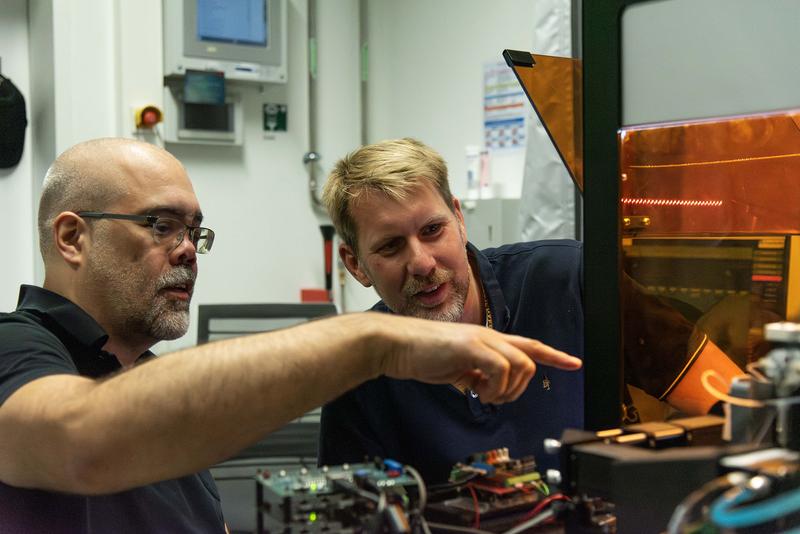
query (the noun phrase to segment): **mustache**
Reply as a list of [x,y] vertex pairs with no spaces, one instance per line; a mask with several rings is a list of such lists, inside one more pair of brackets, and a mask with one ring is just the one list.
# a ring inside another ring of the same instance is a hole
[[440,285],[452,278],[451,273],[453,272],[448,269],[437,269],[432,275],[421,278],[413,277],[408,279],[404,285],[402,291],[405,297],[411,297],[425,288],[436,285]]
[[196,281],[196,274],[189,266],[185,266],[181,267],[177,267],[161,275],[157,280],[156,284],[156,288],[158,291],[167,287],[172,287],[180,285],[187,285],[191,289]]

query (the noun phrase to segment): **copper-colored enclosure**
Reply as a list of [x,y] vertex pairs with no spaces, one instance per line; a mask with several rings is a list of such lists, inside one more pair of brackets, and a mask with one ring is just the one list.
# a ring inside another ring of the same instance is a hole
[[[634,280],[638,288],[672,308],[742,367],[758,358],[766,349],[763,337],[763,324],[779,320],[800,320],[800,110],[786,110],[744,115],[623,127],[618,133],[619,162],[618,185],[619,231],[624,275]],[[506,60],[511,65],[577,187],[583,192],[582,63],[578,60],[506,50]],[[631,346],[640,330],[658,331],[659,321],[645,309],[631,309],[649,301],[621,298],[622,332],[624,346]],[[626,321],[634,317],[638,328],[630,328]]]
[[727,118],[648,125],[621,129],[619,136],[621,208],[625,230],[643,235],[682,235],[783,234],[800,233],[800,109]]
[[626,127],[619,132],[620,170],[619,179],[623,269],[650,292],[669,301],[742,367],[764,353],[763,324],[779,320],[800,318],[800,143],[800,109],[730,117]]

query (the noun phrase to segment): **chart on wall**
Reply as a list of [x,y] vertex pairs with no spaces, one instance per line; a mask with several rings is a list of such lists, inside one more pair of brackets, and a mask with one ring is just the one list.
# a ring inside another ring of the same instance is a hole
[[485,147],[490,151],[524,149],[526,145],[527,128],[526,120],[529,113],[526,97],[513,72],[504,62],[495,62],[484,65],[484,137]]

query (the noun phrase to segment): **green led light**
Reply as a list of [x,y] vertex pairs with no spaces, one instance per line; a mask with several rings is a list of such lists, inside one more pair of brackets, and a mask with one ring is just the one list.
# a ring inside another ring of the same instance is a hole
[[313,523],[314,522],[317,520],[317,514],[314,512],[312,512],[309,516],[309,521]]
[[310,486],[310,491],[315,492],[316,492],[318,487],[316,483],[312,483]]

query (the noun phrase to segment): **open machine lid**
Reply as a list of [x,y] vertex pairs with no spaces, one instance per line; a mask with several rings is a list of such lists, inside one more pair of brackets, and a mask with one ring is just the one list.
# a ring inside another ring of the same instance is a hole
[[583,135],[582,112],[582,71],[581,62],[577,59],[534,54],[527,52],[511,50],[504,50],[503,55],[507,63],[513,70],[578,189],[583,192],[583,156],[582,143]]

